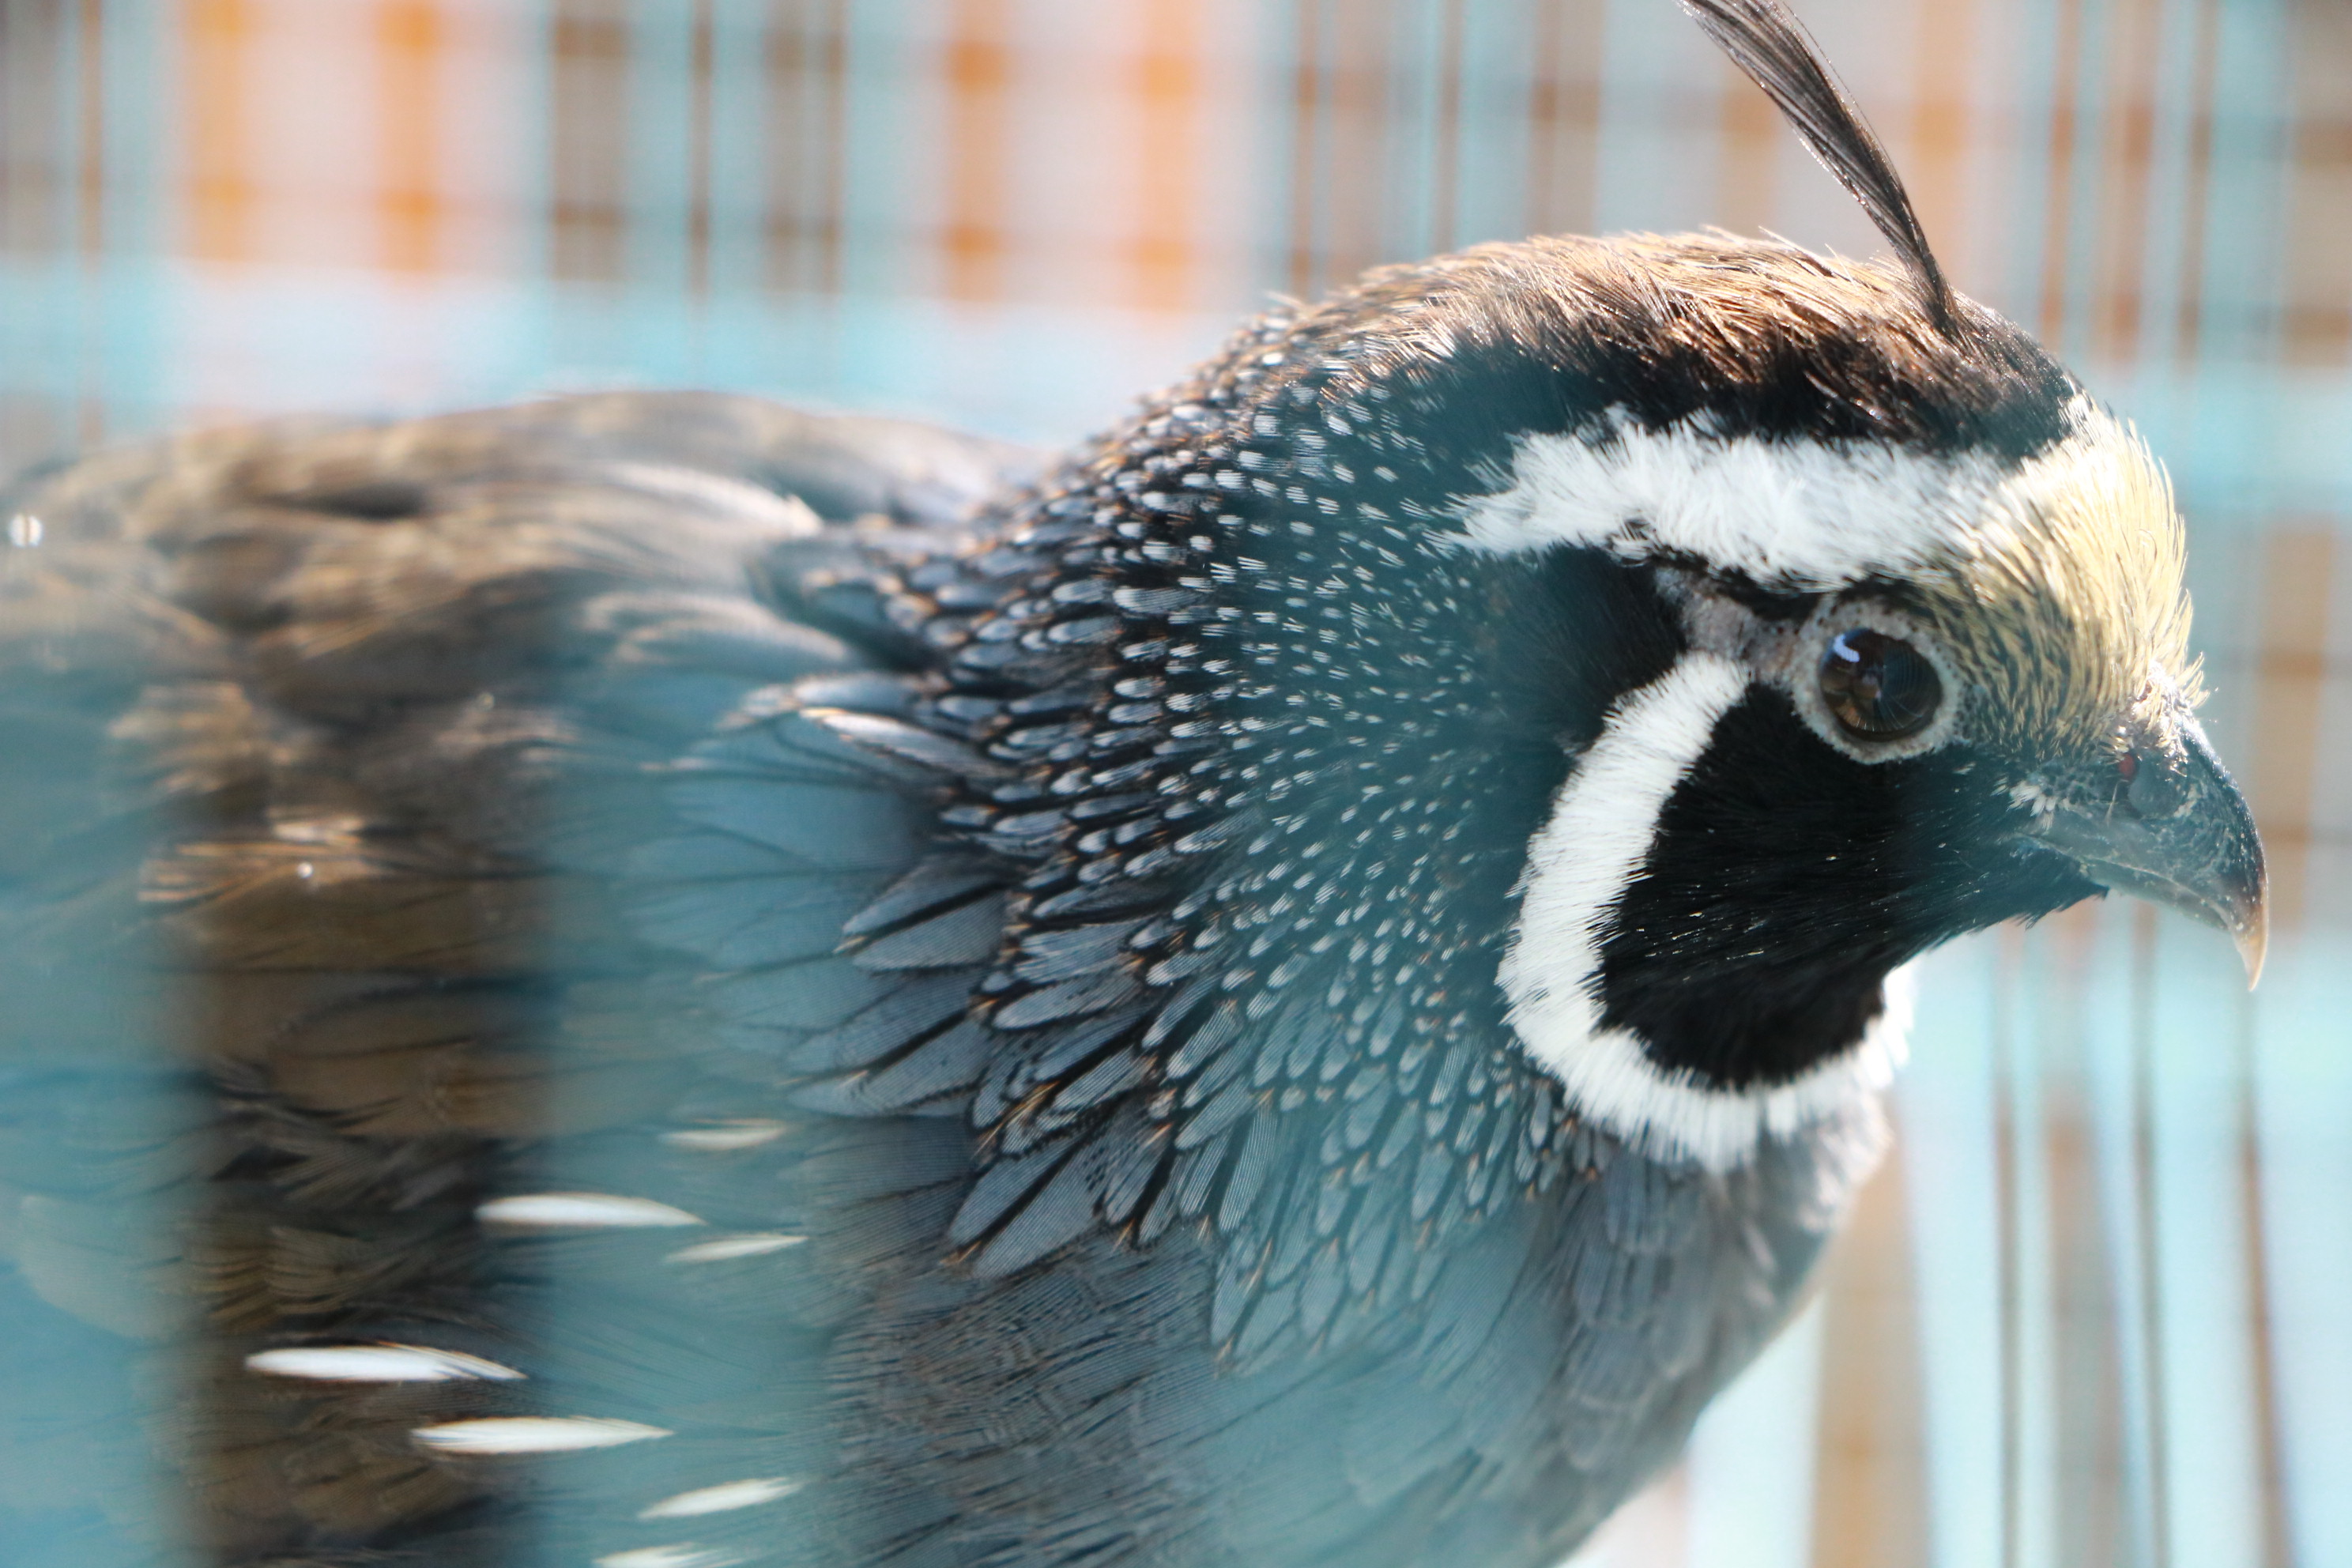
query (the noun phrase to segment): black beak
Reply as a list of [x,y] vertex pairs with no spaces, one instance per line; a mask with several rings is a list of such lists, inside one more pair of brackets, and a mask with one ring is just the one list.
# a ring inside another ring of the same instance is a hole
[[2238,945],[2252,985],[2260,976],[2267,940],[2266,875],[2263,848],[2248,805],[2194,721],[2182,714],[2173,744],[2136,746],[2122,761],[2122,783],[2102,808],[2061,805],[2032,831],[2032,837],[2077,862],[2091,881],[2174,908],[2231,933]]

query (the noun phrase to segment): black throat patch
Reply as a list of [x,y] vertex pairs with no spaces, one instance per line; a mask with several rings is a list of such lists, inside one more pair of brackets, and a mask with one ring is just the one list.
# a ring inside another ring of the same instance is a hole
[[1633,1030],[1660,1068],[1688,1070],[1707,1085],[1734,1089],[1780,1085],[1856,1043],[1883,1008],[1883,981],[1891,970],[1947,939],[2014,917],[2039,918],[2100,891],[2061,858],[2021,846],[1990,760],[1963,745],[1879,765],[1846,758],[1811,732],[1781,693],[1756,689],[1720,720],[1707,751],[1666,802],[1645,865],[1617,902],[1602,943],[1599,986],[1603,1026]]

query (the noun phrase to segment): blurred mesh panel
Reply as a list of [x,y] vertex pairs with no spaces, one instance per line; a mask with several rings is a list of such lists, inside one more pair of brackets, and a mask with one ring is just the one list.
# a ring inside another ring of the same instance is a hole
[[[1863,219],[1668,0],[0,0],[0,457],[12,470],[137,431],[281,409],[404,412],[588,384],[697,384],[927,416],[1049,443],[1104,424],[1274,292],[1310,296],[1376,263],[1528,231],[1728,226],[1850,251],[1874,248]],[[2273,858],[2275,941],[2264,985],[2249,998],[2220,942],[2121,903],[1967,943],[1927,963],[1898,1152],[1870,1194],[1811,1313],[1706,1420],[1684,1468],[1628,1510],[1582,1561],[1619,1568],[2282,1568],[2352,1563],[2352,10],[2337,0],[1810,0],[1800,6],[1892,145],[1955,280],[2040,331],[2151,437],[2191,519],[2200,640]],[[142,1199],[137,1151],[168,1141],[184,1109],[146,1099],[90,1131],[122,1155],[74,1192],[37,1172],[0,1171],[5,1398],[0,1560],[100,1565],[170,1556],[179,1482],[146,1473],[138,1435],[173,1432],[175,1373],[141,1351],[179,1310],[152,1274],[169,1221]],[[44,977],[56,1050],[9,1065],[3,1117],[48,1117],[103,1093],[106,1050],[134,1049],[163,999],[119,996],[125,955],[94,952],[85,972]],[[25,727],[7,766],[68,771]],[[39,520],[13,517],[0,552],[29,555]]]

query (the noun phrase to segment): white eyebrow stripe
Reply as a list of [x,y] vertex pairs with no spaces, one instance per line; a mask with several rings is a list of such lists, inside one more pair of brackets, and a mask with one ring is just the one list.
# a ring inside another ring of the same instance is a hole
[[670,1436],[670,1430],[625,1420],[592,1417],[488,1417],[446,1423],[414,1430],[411,1437],[420,1445],[443,1453],[471,1456],[574,1452],[603,1448]]
[[477,1218],[486,1224],[551,1229],[589,1229],[698,1226],[707,1222],[688,1212],[649,1199],[582,1192],[554,1192],[510,1195],[491,1200],[477,1207]]
[[258,1352],[245,1358],[245,1368],[257,1374],[323,1382],[387,1383],[422,1383],[472,1380],[511,1381],[524,1378],[522,1372],[486,1359],[435,1348],[385,1342],[367,1344],[291,1346]]
[[636,1517],[642,1521],[700,1516],[753,1507],[787,1498],[803,1489],[806,1483],[800,1479],[781,1477],[740,1479],[687,1491],[662,1500],[642,1510]]
[[1496,554],[1518,553],[1562,543],[1606,549],[1625,559],[1640,559],[1663,552],[1691,556],[1762,580],[1825,590],[1875,574],[1903,573],[1960,552],[2015,469],[1988,453],[1927,454],[1884,442],[1768,441],[1755,437],[1720,437],[1686,425],[1656,431],[1642,428],[1620,411],[1607,432],[1528,435],[1518,442],[1509,485],[1464,505],[1462,542],[1467,548]]

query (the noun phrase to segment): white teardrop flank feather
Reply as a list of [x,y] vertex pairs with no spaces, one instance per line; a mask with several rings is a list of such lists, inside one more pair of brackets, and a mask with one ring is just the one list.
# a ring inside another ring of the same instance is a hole
[[1751,1157],[1761,1137],[1790,1135],[1887,1086],[1901,1058],[1908,1020],[1908,987],[1890,980],[1886,1006],[1859,1043],[1784,1084],[1746,1091],[1705,1088],[1686,1069],[1663,1070],[1626,1030],[1601,1028],[1596,995],[1602,926],[1622,893],[1643,868],[1664,805],[1710,742],[1717,721],[1746,693],[1750,679],[1741,666],[1719,655],[1697,650],[1685,655],[1666,675],[1622,699],[1562,787],[1549,817],[1530,844],[1518,921],[1499,972],[1511,1022],[1529,1054],[1559,1081],[1580,1113],[1657,1157],[1693,1160],[1714,1171],[1734,1169]]
[[486,1224],[520,1227],[562,1229],[587,1229],[699,1226],[706,1222],[692,1214],[653,1200],[609,1194],[573,1192],[518,1194],[489,1200],[477,1208],[477,1218]]
[[594,1568],[731,1568],[748,1560],[740,1553],[719,1549],[703,1548],[689,1543],[632,1549],[597,1558]]
[[667,1255],[666,1262],[683,1265],[733,1260],[781,1251],[802,1244],[806,1238],[803,1236],[785,1233],[738,1233],[688,1246]]
[[805,1482],[794,1478],[742,1479],[670,1496],[642,1510],[637,1516],[642,1521],[695,1517],[759,1506],[789,1497],[804,1488]]
[[669,1430],[625,1420],[589,1417],[491,1417],[446,1423],[415,1430],[411,1436],[421,1446],[452,1455],[480,1456],[572,1452],[614,1447],[672,1436]]
[[777,1141],[789,1130],[785,1123],[773,1120],[740,1119],[707,1126],[671,1130],[661,1134],[661,1142],[669,1146],[696,1152],[730,1152],[759,1146]]
[[283,1347],[253,1353],[246,1358],[246,1369],[258,1374],[322,1382],[415,1383],[475,1380],[511,1381],[524,1376],[515,1369],[485,1359],[445,1350],[394,1343]]

